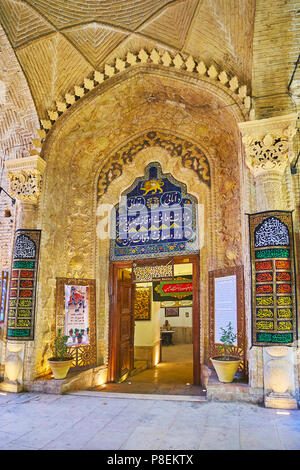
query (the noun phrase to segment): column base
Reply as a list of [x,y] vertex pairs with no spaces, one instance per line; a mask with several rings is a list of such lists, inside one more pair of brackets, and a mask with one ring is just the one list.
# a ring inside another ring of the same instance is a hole
[[3,380],[5,381],[0,382],[0,391],[16,393],[20,393],[23,389],[23,385],[16,381]]
[[266,396],[264,401],[265,405],[266,408],[287,409],[298,409],[298,407],[296,399],[292,397],[289,393],[281,393],[271,392],[270,394]]

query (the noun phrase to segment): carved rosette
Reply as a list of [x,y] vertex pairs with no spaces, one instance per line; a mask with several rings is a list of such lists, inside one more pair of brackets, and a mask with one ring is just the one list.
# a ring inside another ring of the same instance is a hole
[[7,177],[10,182],[10,189],[11,195],[20,201],[27,202],[34,204],[38,204],[41,191],[43,174],[45,169],[46,163],[38,154],[33,156],[12,160],[8,160],[6,163]]
[[259,176],[267,175],[271,173],[276,173],[279,175],[283,175],[288,164],[292,164],[295,157],[295,153],[293,147],[294,144],[293,139],[296,133],[296,113],[291,115],[254,121],[250,121],[239,124],[242,135],[242,139],[246,153],[246,157],[245,161],[247,166],[253,174],[255,178]]

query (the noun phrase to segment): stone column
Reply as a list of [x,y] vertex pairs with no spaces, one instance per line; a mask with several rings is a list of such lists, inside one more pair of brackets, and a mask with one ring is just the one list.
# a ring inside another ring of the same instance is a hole
[[[46,164],[46,162],[38,155],[12,160],[7,160],[6,165],[7,177],[10,182],[10,193],[16,200],[16,230],[21,229],[37,229],[37,219],[38,207],[42,183],[42,179]],[[0,389],[12,392],[21,392],[24,373],[24,366],[26,362],[30,362],[30,353],[32,350],[32,345],[27,341],[18,341],[6,340],[6,352],[4,382],[0,382]]]
[[[296,133],[297,114],[288,115],[254,121],[239,123],[241,133],[245,151],[245,163],[254,180],[255,192],[255,199],[252,203],[252,212],[260,212],[272,210],[295,210],[295,203],[293,197],[290,193],[291,189],[291,167],[296,157],[294,150],[294,137]],[[266,355],[263,347],[253,346],[249,352],[249,378],[251,387],[263,390],[267,381],[265,375],[264,359]],[[275,346],[267,348],[269,357],[276,357]],[[251,279],[246,280],[246,288],[251,289]],[[246,306],[246,311],[252,315],[250,306]],[[275,348],[273,356],[271,348]]]

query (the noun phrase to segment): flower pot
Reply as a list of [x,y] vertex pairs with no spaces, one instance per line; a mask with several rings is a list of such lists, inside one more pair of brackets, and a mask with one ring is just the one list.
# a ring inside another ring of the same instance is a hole
[[53,375],[55,379],[63,379],[66,377],[71,366],[73,361],[73,358],[71,359],[62,360],[48,359],[48,362],[51,368]]
[[230,383],[232,382],[240,364],[241,360],[240,358],[230,357],[229,361],[223,357],[215,357],[210,359],[216,371],[219,381],[223,383]]

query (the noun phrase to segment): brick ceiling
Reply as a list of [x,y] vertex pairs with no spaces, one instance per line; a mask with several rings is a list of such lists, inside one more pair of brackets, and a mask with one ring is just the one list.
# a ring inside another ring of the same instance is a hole
[[[256,97],[286,88],[299,49],[295,43],[297,20],[297,2],[292,0],[125,0],[34,0],[0,0],[0,17],[2,26],[14,51],[27,80],[39,118],[46,118],[46,110],[51,108],[55,102],[71,91],[95,70],[100,69],[105,63],[112,64],[117,57],[122,57],[129,51],[135,52],[143,48],[149,51],[154,47],[160,47],[194,57],[238,77]],[[271,106],[269,102],[257,101],[262,113]],[[276,75],[276,83],[274,88],[274,75]],[[287,34],[285,42],[283,35]]]
[[0,5],[1,22],[27,79],[39,116],[45,117],[46,109],[51,108],[54,102],[72,89],[75,84],[81,84],[86,77],[106,63],[113,63],[115,58],[124,54],[129,50],[134,52],[143,47],[151,51],[152,47],[160,47],[194,56],[238,76],[242,83],[251,84],[252,52],[255,0],[126,0],[45,0],[1,0]]

